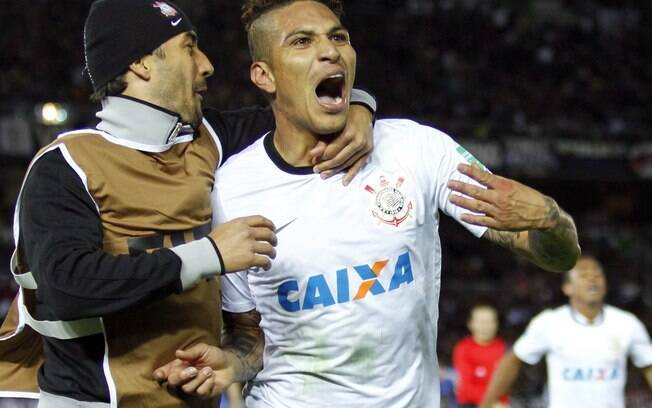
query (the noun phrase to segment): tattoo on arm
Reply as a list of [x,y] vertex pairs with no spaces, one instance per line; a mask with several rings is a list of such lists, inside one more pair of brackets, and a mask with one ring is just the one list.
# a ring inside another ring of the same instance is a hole
[[500,231],[489,228],[483,237],[490,241],[503,247],[512,250],[516,249],[516,242],[520,236],[521,232],[504,231]]
[[223,350],[231,353],[235,356],[237,365],[235,374],[237,382],[244,382],[254,377],[257,372],[262,368],[262,356],[264,345],[264,336],[259,326],[260,320],[260,314],[254,310],[246,313],[235,313],[223,312],[224,328],[224,336],[222,346]]
[[540,229],[532,229],[527,231],[517,232],[488,229],[484,236],[488,240],[524,256],[544,269],[555,271],[564,271],[573,267],[580,252],[576,227],[571,217],[560,208],[552,198],[545,197],[546,215],[541,224]]

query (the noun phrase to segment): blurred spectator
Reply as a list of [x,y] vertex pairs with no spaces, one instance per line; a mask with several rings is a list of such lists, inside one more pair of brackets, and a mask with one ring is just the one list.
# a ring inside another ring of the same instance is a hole
[[[505,343],[502,338],[497,337],[499,322],[497,310],[492,305],[479,303],[471,308],[467,322],[470,335],[459,341],[453,349],[453,364],[458,373],[459,379],[456,392],[456,399],[460,408],[474,408],[481,402],[493,373],[500,359],[505,352]],[[501,402],[507,403],[507,396],[502,396]]]

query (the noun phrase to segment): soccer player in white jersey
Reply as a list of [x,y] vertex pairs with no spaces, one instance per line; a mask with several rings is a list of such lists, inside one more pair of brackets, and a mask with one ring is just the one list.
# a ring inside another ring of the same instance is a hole
[[[560,271],[572,268],[580,252],[573,220],[550,198],[522,184],[489,173],[465,150],[443,132],[406,120],[378,120],[374,128],[375,149],[368,165],[346,189],[336,180],[324,181],[312,172],[308,151],[320,140],[327,139],[344,125],[355,75],[356,54],[339,19],[341,1],[248,0],[243,10],[252,55],[251,80],[269,97],[278,127],[221,167],[213,205],[220,222],[254,210],[275,222],[278,241],[276,257],[270,271],[252,269],[223,280],[223,309],[233,314],[259,312],[261,335],[258,342],[241,345],[253,355],[264,354],[258,364],[236,359],[216,347],[198,346],[177,353],[178,359],[157,370],[155,375],[191,394],[211,395],[234,381],[249,381],[245,392],[247,407],[439,407],[436,344],[442,246],[437,232],[440,210],[466,227],[474,236],[487,238],[531,259],[546,269]],[[228,334],[237,337],[238,327],[227,327]]]
[[522,362],[535,365],[545,355],[547,364],[549,408],[625,408],[624,390],[625,386],[628,355],[635,365],[642,369],[649,384],[652,388],[652,343],[644,326],[633,314],[603,303],[607,288],[603,267],[594,257],[582,256],[573,269],[565,274],[562,290],[569,299],[569,304],[550,310],[543,311],[532,320],[523,335],[517,340],[512,351],[503,358],[495,372],[481,407],[491,407],[499,395],[505,394],[517,378]]

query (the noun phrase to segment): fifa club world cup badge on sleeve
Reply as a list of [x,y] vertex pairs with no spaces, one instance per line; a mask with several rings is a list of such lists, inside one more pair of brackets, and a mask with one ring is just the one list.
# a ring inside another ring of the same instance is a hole
[[405,178],[401,176],[392,181],[385,175],[380,175],[376,180],[369,178],[375,181],[365,186],[365,190],[372,195],[371,200],[371,213],[380,223],[393,226],[398,227],[409,218],[414,206],[412,201],[405,191]]

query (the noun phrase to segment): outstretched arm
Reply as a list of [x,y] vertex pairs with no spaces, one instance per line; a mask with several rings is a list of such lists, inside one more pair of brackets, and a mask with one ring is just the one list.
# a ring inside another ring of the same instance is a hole
[[493,174],[478,167],[460,164],[458,170],[481,184],[485,188],[464,182],[452,180],[448,184],[451,189],[466,196],[457,194],[450,197],[450,202],[477,214],[464,214],[461,219],[472,224],[485,226],[489,228],[483,237],[489,240],[524,256],[544,269],[557,272],[571,269],[580,255],[580,250],[576,227],[571,217],[559,207],[555,200],[530,187],[513,180]]
[[262,367],[262,354],[264,346],[264,336],[258,325],[260,321],[260,315],[255,310],[244,313],[235,313],[223,312],[225,335],[222,348],[211,346],[201,343],[186,350],[177,350],[176,355],[177,359],[155,370],[154,377],[161,382],[167,382],[167,387],[172,390],[180,389],[186,394],[209,398],[215,397],[235,382],[245,382],[254,377]]
[[522,364],[521,360],[519,360],[513,352],[508,352],[500,361],[498,366],[494,372],[484,397],[478,408],[492,408],[502,395],[505,395],[509,390],[517,378]]

